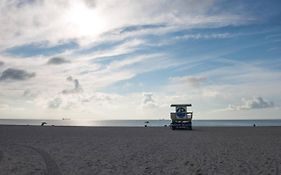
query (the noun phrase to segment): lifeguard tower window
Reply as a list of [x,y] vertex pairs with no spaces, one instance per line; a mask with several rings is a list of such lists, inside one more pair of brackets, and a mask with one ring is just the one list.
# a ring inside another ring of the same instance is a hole
[[191,107],[193,105],[189,104],[171,104],[171,107],[175,107],[175,112],[171,112],[170,117],[171,115],[172,124],[171,122],[170,126],[173,130],[178,129],[187,129],[191,130],[192,128],[192,120],[193,112],[191,111],[187,111],[187,107]]

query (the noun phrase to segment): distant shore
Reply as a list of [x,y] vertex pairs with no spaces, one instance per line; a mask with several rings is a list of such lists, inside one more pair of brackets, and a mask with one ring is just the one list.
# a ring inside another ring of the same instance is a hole
[[0,125],[0,175],[9,174],[37,174],[58,175],[63,174],[67,175],[76,174],[281,174],[281,127],[196,127],[191,131],[181,130],[173,131],[167,127],[71,127],[73,126],[63,127],[17,126]]

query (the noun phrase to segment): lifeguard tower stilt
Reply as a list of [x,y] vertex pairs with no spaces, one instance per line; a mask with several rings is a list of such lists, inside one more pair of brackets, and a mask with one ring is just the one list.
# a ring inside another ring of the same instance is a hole
[[174,130],[177,129],[185,129],[192,130],[192,120],[193,112],[191,111],[187,111],[187,107],[191,107],[193,105],[189,104],[171,104],[171,107],[175,107],[175,112],[171,112],[170,115],[172,122],[170,125],[170,128]]

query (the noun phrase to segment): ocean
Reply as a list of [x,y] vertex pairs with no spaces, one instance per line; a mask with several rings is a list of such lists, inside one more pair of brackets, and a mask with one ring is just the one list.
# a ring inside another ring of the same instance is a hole
[[[156,127],[166,126],[165,125],[169,126],[169,125],[171,121],[169,120],[46,120],[32,119],[34,120],[28,119],[0,119],[0,125],[41,125],[42,122],[47,122],[47,125],[52,126],[52,125],[57,126],[106,126],[111,127],[109,126],[122,127],[142,127],[145,125]],[[215,127],[220,126],[220,127],[243,126],[253,126],[254,123],[257,126],[281,126],[281,119],[275,119],[271,120],[193,120],[192,122],[193,126],[202,126]],[[145,123],[147,121],[150,123]]]

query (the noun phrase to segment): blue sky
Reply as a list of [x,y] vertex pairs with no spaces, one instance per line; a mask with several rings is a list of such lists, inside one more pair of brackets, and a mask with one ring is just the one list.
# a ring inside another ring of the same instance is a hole
[[74,119],[169,119],[169,104],[174,103],[192,103],[196,119],[280,119],[281,93],[280,89],[281,81],[281,2],[277,0],[260,1],[246,0],[231,1],[225,0],[214,1],[178,0],[133,1],[125,0],[67,0],[58,1],[52,0],[5,0],[0,2],[0,118],[46,118],[53,119],[67,117]]

